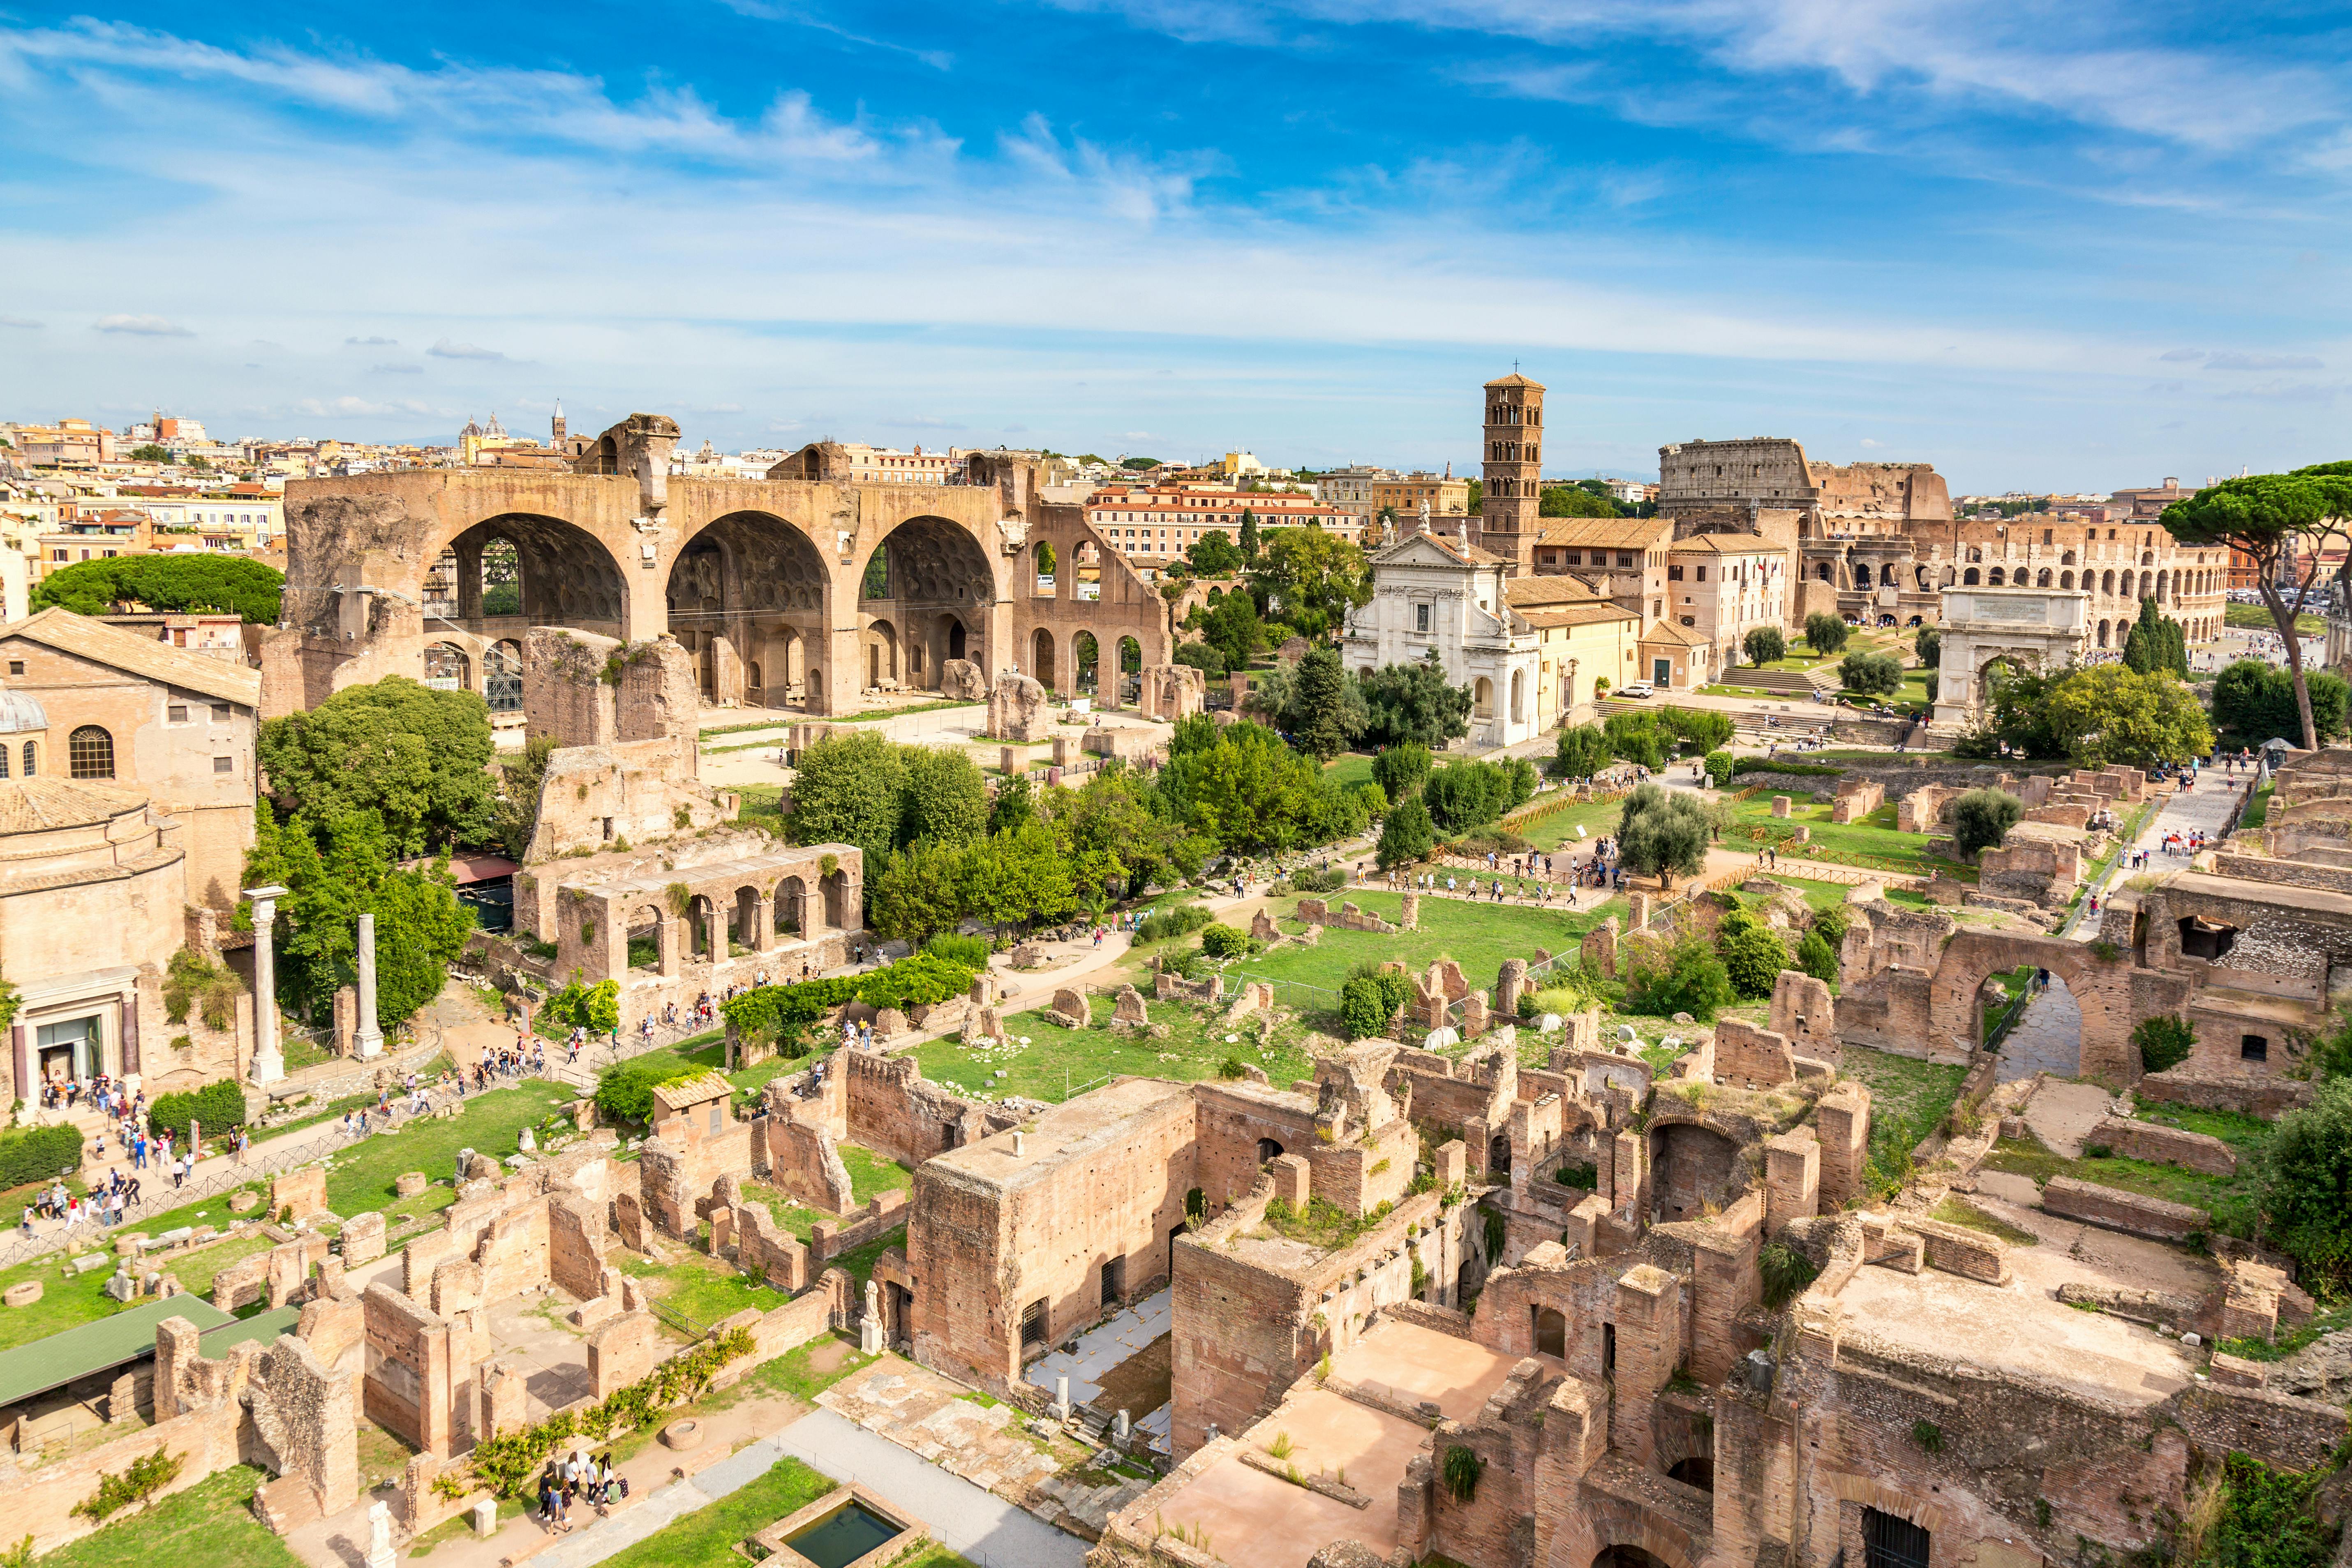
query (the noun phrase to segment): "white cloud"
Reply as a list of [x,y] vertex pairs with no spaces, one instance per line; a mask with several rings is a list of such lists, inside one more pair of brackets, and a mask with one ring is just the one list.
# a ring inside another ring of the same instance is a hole
[[159,316],[149,314],[131,314],[116,313],[104,316],[93,323],[93,329],[102,332],[152,337],[186,337],[194,335],[190,331]]
[[2205,359],[2205,351],[2183,348],[2170,351],[2159,356],[2159,360],[2164,363],[2195,363]]
[[46,324],[37,320],[11,315],[0,315],[0,327],[21,330],[42,330]]
[[345,346],[397,346],[397,340],[380,336],[361,337],[357,336],[348,336],[344,341]]
[[379,374],[422,374],[423,366],[412,363],[383,363],[372,365],[369,373]]
[[2317,357],[2305,354],[2283,354],[2241,352],[2221,352],[2207,355],[2203,363],[2207,370],[2243,371],[2302,370],[2324,368],[2324,362]]
[[445,336],[435,342],[425,352],[432,356],[447,359],[486,361],[501,361],[508,358],[503,353],[481,347],[467,342],[454,341]]

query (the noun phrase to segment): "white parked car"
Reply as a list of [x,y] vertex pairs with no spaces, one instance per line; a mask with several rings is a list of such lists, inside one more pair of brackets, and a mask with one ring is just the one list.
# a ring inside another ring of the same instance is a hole
[[1622,698],[1645,700],[1654,696],[1654,688],[1650,682],[1639,681],[1625,685],[1617,690],[1616,695]]

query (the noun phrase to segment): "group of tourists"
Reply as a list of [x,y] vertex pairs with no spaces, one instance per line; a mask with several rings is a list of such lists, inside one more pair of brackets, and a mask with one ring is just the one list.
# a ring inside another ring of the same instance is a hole
[[628,1497],[628,1481],[614,1469],[609,1452],[583,1458],[575,1452],[568,1452],[548,1462],[539,1480],[540,1518],[542,1523],[558,1533],[570,1531],[569,1509],[573,1501],[583,1501],[601,1515],[614,1503]]
[[92,1186],[85,1194],[71,1194],[60,1179],[37,1194],[34,1203],[23,1208],[21,1224],[23,1235],[30,1238],[36,1232],[36,1219],[62,1219],[68,1234],[86,1223],[101,1229],[118,1226],[140,1200],[141,1181],[119,1166],[110,1169],[104,1181]]

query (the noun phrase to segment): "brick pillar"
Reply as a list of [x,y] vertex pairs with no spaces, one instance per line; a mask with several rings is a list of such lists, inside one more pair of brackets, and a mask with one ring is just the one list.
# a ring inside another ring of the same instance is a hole
[[[456,618],[463,623],[480,619],[482,601],[481,568],[482,542],[454,542],[451,548],[456,559]],[[473,672],[478,684],[472,689],[479,690],[482,672],[478,669]],[[478,662],[469,659],[469,665]]]
[[[1717,1227],[1693,1240],[1693,1289],[1691,1374],[1706,1387],[1717,1387],[1730,1374],[1739,1357],[1736,1326],[1740,1314],[1759,1299],[1757,1259],[1759,1244],[1753,1231],[1744,1234]],[[1623,1331],[1620,1329],[1619,1353],[1622,1369],[1624,1352]]]
[[774,909],[772,893],[761,890],[758,895],[755,908],[754,925],[750,944],[754,952],[765,953],[774,947]]
[[1813,1215],[1818,1212],[1821,1184],[1821,1146],[1813,1129],[1801,1127],[1766,1142],[1768,1177],[1768,1234],[1777,1234],[1790,1220]]
[[1851,1079],[1836,1084],[1818,1103],[1816,1126],[1820,1147],[1819,1207],[1825,1212],[1843,1208],[1862,1196],[1862,1170],[1866,1155],[1871,1119],[1871,1095],[1867,1087]]
[[1629,1130],[1617,1132],[1612,1143],[1612,1212],[1628,1223],[1639,1225],[1646,1184],[1642,1133]]
[[679,919],[666,911],[657,916],[656,935],[660,972],[665,977],[675,978],[682,973],[682,958],[680,944],[684,935]]
[[1680,1361],[1679,1288],[1674,1277],[1653,1265],[1642,1264],[1628,1271],[1618,1281],[1615,1304],[1614,1399],[1611,1414],[1610,1447],[1646,1469],[1653,1455],[1652,1408],[1655,1394],[1664,1386]]
[[1308,1198],[1310,1184],[1310,1167],[1301,1156],[1285,1153],[1269,1163],[1269,1171],[1275,1186],[1275,1196],[1297,1209],[1304,1209]]

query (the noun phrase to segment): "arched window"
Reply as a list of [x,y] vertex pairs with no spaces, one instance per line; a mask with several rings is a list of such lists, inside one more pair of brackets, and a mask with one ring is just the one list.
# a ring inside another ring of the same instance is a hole
[[115,776],[113,742],[110,733],[101,727],[88,725],[75,729],[69,737],[68,752],[70,777],[77,779],[111,779]]
[[25,778],[36,777],[37,758],[37,742],[27,740],[22,746],[22,773]]

